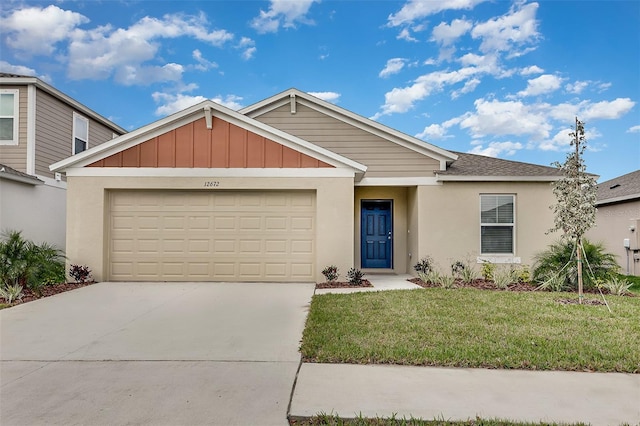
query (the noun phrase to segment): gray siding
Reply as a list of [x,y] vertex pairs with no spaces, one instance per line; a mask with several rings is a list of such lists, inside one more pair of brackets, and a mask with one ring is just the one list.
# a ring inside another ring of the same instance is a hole
[[27,105],[28,93],[26,86],[2,86],[2,89],[19,89],[19,109],[18,113],[19,129],[19,140],[18,145],[0,145],[0,163],[8,166],[22,172],[26,173],[27,143]]
[[255,118],[264,123],[294,135],[367,166],[366,177],[419,177],[423,176],[432,177],[434,170],[439,170],[439,161],[389,141],[319,112],[303,105],[297,104],[297,114],[291,114],[289,103]]
[[[49,171],[49,166],[72,155],[73,121],[73,115],[74,109],[56,98],[41,90],[37,90],[36,104],[36,174],[53,178],[54,174]],[[75,111],[89,120],[89,148],[99,145],[112,139],[113,130],[92,119],[79,111]]]

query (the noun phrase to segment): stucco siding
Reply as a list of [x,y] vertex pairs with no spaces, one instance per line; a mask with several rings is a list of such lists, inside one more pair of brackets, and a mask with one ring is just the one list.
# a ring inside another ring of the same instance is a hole
[[515,251],[512,256],[504,256],[504,259],[519,258],[521,264],[531,266],[535,255],[543,250],[560,235],[546,234],[553,225],[553,215],[549,207],[555,201],[549,183],[516,183],[447,182],[438,186],[422,186],[418,188],[416,200],[419,212],[418,225],[419,235],[417,255],[413,255],[413,263],[425,256],[431,256],[444,271],[448,271],[452,262],[468,260],[475,262],[480,253],[480,194],[515,194]]
[[215,191],[234,190],[314,190],[316,197],[316,280],[322,280],[321,271],[327,265],[334,264],[344,271],[353,266],[353,215],[354,195],[353,178],[291,178],[265,177],[258,179],[251,177],[216,178],[182,177],[151,177],[134,179],[127,177],[79,177],[73,176],[68,179],[67,228],[67,256],[70,263],[83,264],[90,267],[96,280],[108,279],[109,226],[109,193],[119,189],[170,189],[174,191],[185,190],[207,191],[212,189],[204,189],[204,182],[213,179],[219,183]]
[[[49,171],[49,166],[72,155],[73,127],[73,117],[74,109],[51,95],[41,90],[37,90],[36,103],[36,159],[35,169],[37,176],[54,177],[53,173]],[[82,113],[77,113],[89,120],[89,148],[99,145],[112,139],[113,134],[112,130]]]
[[31,185],[12,181],[0,178],[0,231],[15,230],[21,230],[24,237],[37,243],[46,242],[64,250],[65,246],[65,221],[66,215],[65,190],[47,185]]
[[17,89],[19,90],[18,133],[18,145],[0,145],[0,163],[22,172],[27,172],[27,117],[28,91],[26,86],[2,86],[2,89]]
[[368,166],[367,177],[411,177],[424,176],[433,177],[433,170],[439,170],[440,165],[438,161],[339,120],[321,113],[304,105],[298,105],[296,113],[292,114],[288,104],[254,118],[260,121],[313,143],[358,162]]
[[[588,232],[587,238],[594,242],[598,242],[603,243],[607,251],[616,255],[619,264],[621,268],[621,272],[640,276],[640,261],[636,262],[633,258],[633,251],[628,252],[624,247],[623,243],[624,239],[630,239],[631,248],[634,248],[634,238],[637,241],[640,229],[637,229],[637,222],[640,218],[640,200],[631,200],[631,201],[605,205],[598,207],[596,218],[596,226]],[[633,232],[629,229],[633,224],[636,228]]]

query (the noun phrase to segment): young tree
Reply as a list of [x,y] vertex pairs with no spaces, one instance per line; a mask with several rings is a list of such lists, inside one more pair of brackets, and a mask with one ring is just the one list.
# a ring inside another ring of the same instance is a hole
[[597,184],[594,176],[587,174],[583,155],[586,148],[586,143],[584,123],[575,118],[575,130],[569,134],[571,138],[571,146],[575,149],[568,154],[565,162],[561,164],[557,162],[553,164],[562,171],[562,177],[553,184],[553,191],[557,201],[551,207],[555,215],[554,222],[554,227],[551,232],[559,230],[563,231],[563,237],[575,242],[577,263],[579,302],[583,302],[582,255],[583,251],[582,240],[585,233],[596,224],[596,196]]

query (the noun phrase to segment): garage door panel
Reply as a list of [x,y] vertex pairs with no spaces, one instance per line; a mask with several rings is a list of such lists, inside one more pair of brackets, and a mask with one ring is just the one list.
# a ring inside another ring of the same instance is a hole
[[194,280],[263,281],[313,281],[315,254],[315,192],[267,192],[234,191],[225,192],[115,191],[111,194],[110,215],[110,279],[119,280],[189,281]]

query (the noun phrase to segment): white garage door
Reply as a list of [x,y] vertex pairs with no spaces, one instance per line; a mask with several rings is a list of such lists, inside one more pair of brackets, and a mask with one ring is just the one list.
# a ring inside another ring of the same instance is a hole
[[219,191],[213,192],[191,191],[114,191],[110,193],[109,279],[118,281],[314,281],[315,237],[315,193],[296,191]]

